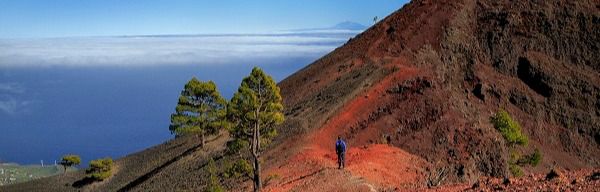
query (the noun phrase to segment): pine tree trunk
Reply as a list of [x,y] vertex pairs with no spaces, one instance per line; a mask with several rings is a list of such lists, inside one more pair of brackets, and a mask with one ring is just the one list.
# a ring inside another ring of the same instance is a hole
[[201,135],[201,148],[204,148],[205,142],[205,135],[203,132]]
[[[260,164],[259,160],[260,140],[260,128],[258,123],[255,123],[254,126],[253,134],[252,153],[254,160],[254,166],[253,164],[254,172],[254,192],[260,192],[262,188],[262,186],[260,176]],[[258,109],[255,113],[255,116],[258,116]]]
[[262,187],[262,185],[260,177],[261,167],[260,169],[260,164],[258,156],[254,156],[254,192],[258,192],[261,191]]

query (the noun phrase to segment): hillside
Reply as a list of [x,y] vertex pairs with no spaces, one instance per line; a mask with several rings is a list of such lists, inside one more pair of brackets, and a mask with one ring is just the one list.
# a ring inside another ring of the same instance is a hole
[[[30,182],[0,187],[0,191],[115,191],[146,191],[151,190],[155,191],[174,190],[179,188],[170,188],[170,185],[178,185],[180,189],[193,189],[203,186],[202,177],[202,172],[197,170],[206,164],[208,157],[214,151],[222,150],[224,142],[229,138],[224,135],[209,140],[205,149],[199,149],[200,144],[198,138],[191,136],[174,139],[167,142],[127,156],[117,160],[115,163],[115,174],[109,179],[103,182],[91,184],[84,179],[85,175],[84,170],[36,180]],[[153,181],[160,177],[160,182],[156,183]]]
[[[560,182],[554,182],[554,187],[575,190],[577,186],[587,186],[586,191],[600,185],[599,180],[589,176],[600,167],[600,26],[600,1],[578,1],[414,0],[334,51],[279,83],[286,108],[286,121],[279,129],[279,135],[264,156],[265,191],[384,191],[425,190],[432,174],[443,173],[445,186],[434,190],[462,190],[476,183],[485,189],[498,185],[498,179],[509,175],[507,162],[509,151],[503,138],[490,122],[490,117],[501,109],[508,111],[522,126],[523,131],[529,138],[529,146],[517,149],[525,154],[539,149],[545,157],[536,168],[525,167],[526,176],[507,186],[509,190],[550,188],[542,177],[553,167],[568,172]],[[219,136],[204,150],[198,149],[198,140],[192,137],[180,138],[118,160],[116,176],[105,182],[81,186],[74,184],[83,177],[83,171],[1,188],[10,191],[117,191],[122,190],[197,191],[205,186],[207,175],[203,170],[208,157],[216,157],[218,166],[225,164],[221,159],[226,136]],[[347,169],[336,170],[333,144],[338,134],[346,138],[350,148],[347,155]],[[248,180],[221,179],[224,186],[234,191],[248,191],[252,187]]]
[[600,166],[600,68],[598,50],[600,46],[600,4],[596,1],[422,1],[412,2],[336,50],[280,83],[289,112],[285,127],[291,135],[301,134],[300,139],[286,140],[272,151],[267,173],[277,175],[282,179],[269,187],[274,191],[291,189],[319,191],[321,183],[333,182],[334,156],[331,145],[338,134],[348,139],[351,147],[348,158],[350,166],[343,174],[357,186],[373,186],[377,189],[398,189],[423,186],[429,173],[444,169],[448,176],[446,182],[473,182],[485,176],[502,177],[507,175],[508,150],[501,136],[490,123],[490,117],[501,109],[507,110],[522,126],[530,141],[529,146],[520,150],[527,154],[538,148],[545,155],[542,164],[535,168],[526,167],[526,172],[545,173],[553,166],[571,170]]

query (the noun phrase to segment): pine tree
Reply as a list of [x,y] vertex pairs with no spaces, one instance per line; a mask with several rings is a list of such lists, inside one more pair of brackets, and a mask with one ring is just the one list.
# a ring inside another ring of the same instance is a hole
[[70,167],[79,165],[81,162],[81,158],[77,155],[64,155],[60,163],[64,168],[64,172],[66,173],[67,167]]
[[244,78],[238,90],[234,95],[229,104],[228,109],[228,115],[231,125],[231,135],[236,139],[246,140],[249,144],[249,148],[253,160],[254,186],[254,191],[260,191],[262,187],[260,176],[261,171],[260,164],[261,147],[267,145],[277,134],[275,126],[282,123],[284,120],[282,100],[279,89],[273,79],[259,68],[255,67],[249,76]]
[[106,158],[94,160],[90,161],[89,166],[89,167],[86,171],[87,177],[97,181],[101,181],[105,179],[106,179],[112,175],[113,165],[114,163],[112,159],[113,158],[107,157]]
[[222,98],[213,81],[204,82],[200,81],[194,77],[186,84],[178,100],[175,113],[171,115],[171,123],[169,128],[172,134],[179,136],[187,134],[197,134],[201,136],[201,146],[204,146],[206,140],[206,136],[217,134],[223,125],[223,120],[226,114],[226,100]]

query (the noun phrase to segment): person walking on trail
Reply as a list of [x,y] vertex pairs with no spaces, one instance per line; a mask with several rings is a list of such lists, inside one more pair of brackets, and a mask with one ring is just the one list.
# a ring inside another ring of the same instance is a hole
[[342,140],[341,136],[338,136],[335,146],[338,160],[338,169],[341,169],[345,167],[345,161],[346,143]]

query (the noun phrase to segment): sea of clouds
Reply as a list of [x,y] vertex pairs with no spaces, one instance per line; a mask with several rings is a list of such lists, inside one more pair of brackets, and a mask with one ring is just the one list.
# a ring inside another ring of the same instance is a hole
[[13,77],[15,70],[26,69],[35,69],[41,67],[84,67],[88,66],[99,67],[134,67],[184,65],[226,65],[241,64],[251,62],[272,61],[281,58],[318,58],[346,42],[350,38],[358,34],[360,30],[334,29],[312,29],[304,30],[283,31],[265,34],[217,34],[195,35],[163,35],[129,36],[87,37],[43,38],[31,39],[0,39],[0,114],[12,115],[25,112],[28,106],[36,101],[23,99],[23,95],[29,94],[22,82],[15,81]]
[[51,161],[67,153],[79,154],[87,160],[108,156],[117,157],[160,143],[172,137],[168,131],[169,119],[183,85],[193,76],[205,80],[214,80],[225,97],[230,97],[237,89],[242,78],[255,66],[261,67],[276,80],[281,80],[348,41],[360,31],[319,29],[278,32],[267,34],[164,35],[138,36],[84,37],[21,39],[0,39],[0,125],[2,132],[0,136],[0,159],[25,164],[35,163],[42,159]]
[[0,39],[0,67],[47,66],[59,65],[63,66],[129,66],[183,64],[216,64],[229,63],[237,61],[283,57],[317,56],[332,50],[360,32],[348,30],[319,30],[317,31],[293,31],[265,34],[235,34],[213,35],[173,35],[139,36],[89,37],[51,38],[37,39]]

